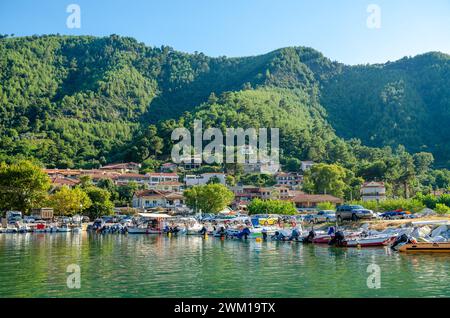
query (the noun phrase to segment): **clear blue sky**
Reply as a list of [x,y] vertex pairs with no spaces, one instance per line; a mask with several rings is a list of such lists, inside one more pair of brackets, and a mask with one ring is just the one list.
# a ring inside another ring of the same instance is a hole
[[[178,50],[189,52],[199,51],[211,56],[242,56],[262,54],[281,47],[292,46],[310,46],[322,52],[331,59],[350,64],[383,62],[430,51],[440,51],[450,54],[450,0],[159,0],[11,0],[0,0],[0,33],[5,34],[13,33],[17,36],[56,33],[72,35],[103,35],[116,34],[134,37],[138,40],[152,46],[169,45]],[[81,29],[69,29],[66,25],[66,8],[71,2],[81,6]],[[365,24],[369,14],[366,10],[369,4],[377,4],[381,10],[381,29],[371,29]]]

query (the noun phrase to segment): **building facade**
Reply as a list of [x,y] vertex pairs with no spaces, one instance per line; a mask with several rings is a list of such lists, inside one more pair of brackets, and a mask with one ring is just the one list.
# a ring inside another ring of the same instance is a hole
[[381,182],[371,181],[369,182],[365,182],[361,187],[360,192],[362,201],[376,201],[385,200],[386,198],[386,190],[384,182]]

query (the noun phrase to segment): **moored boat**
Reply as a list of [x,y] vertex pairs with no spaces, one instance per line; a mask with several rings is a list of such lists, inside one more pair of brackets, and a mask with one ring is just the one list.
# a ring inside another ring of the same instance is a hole
[[400,246],[398,249],[399,252],[414,253],[450,253],[450,242],[420,242],[416,243],[408,243]]
[[127,227],[127,232],[130,234],[162,234],[165,226],[164,220],[172,217],[166,214],[150,213],[138,213],[141,219],[133,225]]
[[384,246],[388,245],[394,240],[396,236],[394,235],[376,235],[372,236],[364,237],[349,239],[344,242],[344,246],[351,247],[365,247]]
[[64,224],[56,228],[56,232],[60,232],[64,233],[71,232],[71,228]]
[[162,230],[144,226],[134,226],[130,227],[127,227],[127,232],[130,234],[161,234],[162,232]]

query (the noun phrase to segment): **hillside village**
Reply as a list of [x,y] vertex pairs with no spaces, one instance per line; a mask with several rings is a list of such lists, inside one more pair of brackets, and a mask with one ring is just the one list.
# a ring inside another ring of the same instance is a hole
[[[271,174],[276,182],[273,186],[264,187],[255,185],[247,185],[239,184],[233,185],[227,184],[227,174],[223,172],[213,172],[195,173],[194,169],[199,168],[201,164],[185,164],[179,165],[172,163],[162,164],[159,172],[140,173],[141,165],[133,162],[109,164],[96,169],[48,169],[44,170],[50,178],[54,189],[65,186],[72,188],[78,185],[81,177],[89,177],[95,186],[102,180],[110,179],[118,186],[133,183],[138,184],[138,189],[134,194],[130,207],[140,211],[163,210],[169,213],[187,213],[191,210],[186,206],[183,194],[184,190],[193,186],[205,185],[211,183],[219,183],[227,186],[234,193],[234,199],[230,208],[234,210],[246,211],[248,204],[254,199],[275,199],[293,202],[298,211],[307,211],[316,208],[318,204],[327,202],[336,205],[343,204],[343,199],[327,194],[307,194],[302,191],[303,175],[315,162],[302,160],[300,172],[283,172],[278,168],[276,172],[263,170],[259,167],[244,165],[244,171],[262,174]],[[363,200],[381,200],[386,198],[384,183],[374,181],[365,183],[361,188],[361,196]]]

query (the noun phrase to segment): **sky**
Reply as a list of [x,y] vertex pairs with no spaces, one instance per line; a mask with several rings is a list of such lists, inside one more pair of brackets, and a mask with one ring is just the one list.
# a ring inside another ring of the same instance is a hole
[[[439,51],[450,54],[450,0],[163,0],[13,0],[0,0],[0,34],[14,34],[20,36],[39,34],[91,35],[104,36],[115,34],[132,37],[150,46],[168,45],[178,50],[191,53],[197,51],[210,56],[246,56],[263,54],[282,47],[293,46],[308,46],[318,50],[331,59],[348,64],[382,63],[431,51]],[[66,21],[71,14],[65,11],[70,4],[77,4],[80,9],[80,28],[69,28]]]

